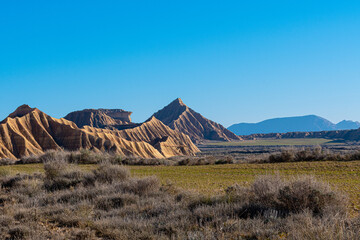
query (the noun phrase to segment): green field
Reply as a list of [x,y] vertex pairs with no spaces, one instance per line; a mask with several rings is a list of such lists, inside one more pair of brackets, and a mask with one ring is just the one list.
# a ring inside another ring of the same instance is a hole
[[287,146],[312,145],[316,145],[331,144],[333,141],[329,139],[315,138],[296,138],[292,139],[265,139],[251,140],[247,140],[235,142],[211,142],[206,144],[206,145],[217,146]]
[[[253,181],[257,176],[267,174],[278,174],[287,178],[298,175],[313,175],[318,179],[327,182],[334,187],[348,195],[351,201],[351,209],[355,212],[360,212],[360,161],[353,161],[349,162],[309,162],[287,163],[261,164],[240,164],[218,165],[188,166],[129,166],[133,175],[140,177],[155,175],[160,179],[163,184],[171,183],[180,188],[192,191],[197,191],[202,193],[211,195],[223,191],[226,187],[237,183],[243,185],[247,185]],[[34,164],[30,165],[0,166],[0,176],[8,174],[43,172],[42,164]],[[81,165],[81,169],[93,169],[97,165]]]
[[236,183],[244,185],[249,185],[258,175],[273,174],[278,174],[285,177],[292,177],[298,175],[313,175],[318,179],[327,182],[335,188],[345,193],[350,197],[352,210],[360,212],[360,161],[353,161],[351,162],[310,162],[288,163],[262,164],[242,164],[220,165],[188,166],[154,166],[150,167],[146,166],[134,166],[130,168],[135,176],[142,176],[157,175],[162,181],[162,183],[170,182],[178,187],[189,190],[198,191],[207,194],[215,194],[222,191],[227,187]]

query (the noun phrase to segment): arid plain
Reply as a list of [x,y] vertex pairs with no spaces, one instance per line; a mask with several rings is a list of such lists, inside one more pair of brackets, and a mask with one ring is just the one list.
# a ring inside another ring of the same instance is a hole
[[119,109],[86,109],[70,113],[62,119],[55,119],[37,109],[22,105],[1,122],[1,165],[0,169],[1,183],[0,205],[1,217],[1,237],[5,239],[310,239],[356,239],[360,232],[359,218],[360,204],[360,146],[357,142],[360,130],[331,131],[305,134],[297,133],[285,135],[237,136],[219,124],[204,117],[184,104],[181,99],[176,99],[142,123],[132,123],[131,112]]

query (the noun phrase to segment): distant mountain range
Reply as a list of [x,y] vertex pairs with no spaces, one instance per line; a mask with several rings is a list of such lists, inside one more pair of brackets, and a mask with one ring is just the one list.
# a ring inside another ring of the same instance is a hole
[[344,120],[336,124],[324,118],[314,115],[306,115],[308,116],[290,117],[269,119],[258,123],[241,123],[232,125],[227,129],[238,135],[264,134],[271,133],[303,132],[309,132],[328,131],[341,130],[356,129],[360,128],[360,122],[354,121]]

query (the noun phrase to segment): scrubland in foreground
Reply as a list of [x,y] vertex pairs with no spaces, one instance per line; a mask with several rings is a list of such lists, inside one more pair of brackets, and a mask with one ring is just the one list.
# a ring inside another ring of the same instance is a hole
[[[0,175],[14,175],[20,173],[32,174],[38,172],[44,172],[42,163],[58,159],[62,159],[71,164],[77,164],[81,170],[90,171],[94,170],[97,165],[105,161],[114,164],[124,164],[128,166],[134,176],[138,177],[157,176],[162,184],[166,184],[170,182],[175,186],[183,189],[202,193],[208,196],[221,193],[229,186],[238,183],[244,186],[248,186],[260,175],[279,175],[285,178],[289,178],[299,175],[312,175],[318,180],[327,182],[333,187],[339,189],[350,197],[349,208],[354,216],[360,213],[360,160],[360,156],[357,146],[350,146],[343,149],[334,148],[326,149],[319,147],[309,148],[267,148],[263,148],[268,152],[263,156],[257,156],[254,152],[260,149],[247,148],[228,153],[219,151],[217,156],[212,150],[209,155],[205,150],[199,157],[179,157],[167,159],[156,159],[126,158],[114,155],[93,152],[85,150],[75,152],[49,151],[42,155],[23,158],[15,163],[11,160],[11,165],[5,166],[0,166]],[[251,163],[231,164],[223,164],[237,162],[238,155],[255,156]],[[5,158],[2,163],[7,163]]]
[[[130,176],[129,170],[123,166],[104,163],[92,166],[93,170],[82,170],[75,164],[70,164],[59,155],[55,158],[48,157],[44,165],[44,173],[11,175],[1,177],[0,208],[0,239],[181,239],[357,239],[360,233],[360,218],[349,218],[347,199],[340,193],[331,189],[327,184],[317,181],[312,177],[295,177],[286,180],[278,176],[262,176],[246,187],[237,184],[227,187],[224,192],[212,196],[181,190],[169,184],[161,184],[156,177],[135,178]],[[195,177],[192,181],[197,182]]]

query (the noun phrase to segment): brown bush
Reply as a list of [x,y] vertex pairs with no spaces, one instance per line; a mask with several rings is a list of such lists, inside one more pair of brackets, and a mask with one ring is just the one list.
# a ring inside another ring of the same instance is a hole
[[347,200],[343,195],[330,189],[329,185],[317,181],[312,177],[305,176],[294,179],[290,181],[283,181],[280,177],[268,176],[264,176],[255,181],[250,188],[244,188],[237,186],[231,187],[226,190],[228,196],[227,198],[234,202],[241,201],[246,205],[239,211],[244,213],[242,217],[255,217],[259,215],[269,214],[271,212],[280,217],[284,217],[289,215],[306,211],[310,212],[315,216],[323,215],[327,211],[332,211],[337,214],[343,214],[346,212]]
[[104,164],[102,164],[98,169],[94,170],[94,174],[97,181],[104,183],[112,183],[115,181],[123,181],[129,178],[130,176],[130,171],[126,168],[122,166],[118,165]]

